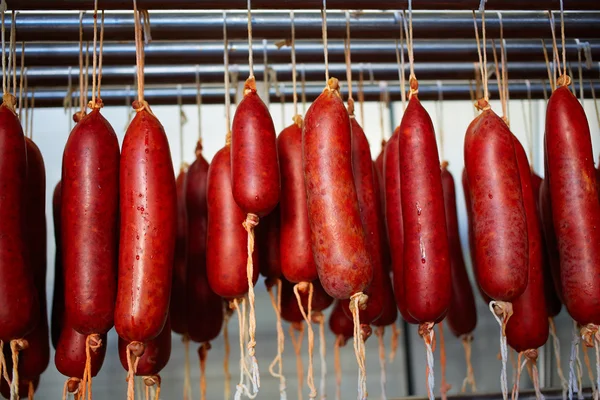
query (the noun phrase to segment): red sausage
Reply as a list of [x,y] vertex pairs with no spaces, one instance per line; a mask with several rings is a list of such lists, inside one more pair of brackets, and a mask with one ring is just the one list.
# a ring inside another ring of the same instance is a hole
[[[213,291],[221,297],[232,299],[244,296],[248,291],[248,283],[246,271],[247,255],[247,233],[242,225],[246,217],[245,212],[238,206],[233,197],[231,187],[230,146],[227,145],[215,154],[208,171],[207,197],[208,213],[207,246],[207,270],[209,283]],[[258,277],[257,250],[253,254],[254,278],[254,284]]]
[[38,322],[40,305],[36,291],[33,272],[27,258],[26,215],[26,182],[27,164],[25,139],[17,116],[4,102],[0,107],[0,176],[0,238],[0,305],[0,339],[6,343],[11,340],[21,338],[32,331]]
[[403,226],[400,181],[399,137],[400,127],[397,127],[386,145],[384,153],[384,174],[385,182],[384,186],[385,194],[385,217],[387,236],[390,244],[393,278],[393,285],[397,308],[398,308],[403,319],[410,323],[415,324],[418,322],[407,312],[404,285],[403,265],[404,233]]
[[175,244],[177,216],[177,198],[173,167],[169,146],[163,127],[154,116],[144,109],[138,112],[128,128],[123,143],[120,170],[120,214],[121,218],[118,289],[115,316],[115,325],[118,335],[128,341],[148,342],[162,331],[168,314]]
[[[54,360],[57,370],[66,377],[82,379],[85,368],[86,360],[86,343],[87,335],[83,335],[72,328],[69,321],[68,316],[66,316],[57,347]],[[92,377],[95,377],[101,368],[106,354],[107,340],[106,334],[100,335],[102,344],[97,350],[90,352],[91,368]]]
[[[281,315],[283,319],[291,323],[304,321],[293,290],[295,283],[290,282],[282,278],[281,312]],[[312,282],[313,284],[313,294],[311,308],[313,312],[317,312],[322,311],[329,307],[333,302],[333,298],[327,294],[318,280],[316,280]],[[308,314],[308,302],[309,292],[307,287],[305,291],[301,291],[299,287],[299,293],[304,311]]]
[[56,349],[61,331],[64,312],[64,285],[63,276],[61,236],[61,219],[60,215],[61,203],[61,181],[59,181],[55,187],[53,194],[53,214],[54,226],[55,246],[54,284],[51,321],[51,341],[54,348]]
[[[28,380],[22,379],[19,375],[19,397],[22,399],[28,399],[28,394],[30,382],[33,382],[34,394],[39,384],[40,378],[39,376],[32,380]],[[6,381],[3,378],[0,382],[0,394],[6,399],[10,399],[10,387]],[[12,380],[12,360],[7,360],[7,368],[9,363],[11,363],[11,366],[9,370],[9,376]]]
[[458,224],[455,185],[453,176],[447,168],[447,162],[443,162],[441,175],[445,209],[447,235],[450,248],[451,277],[452,283],[452,295],[449,309],[447,315],[447,321],[451,331],[457,337],[471,333],[475,329],[477,322],[477,317],[475,301],[465,264],[462,252]]
[[[541,188],[543,180],[532,170],[531,175],[532,185],[536,202],[539,225],[542,230],[541,240],[542,252],[542,268],[544,279],[544,290],[548,315],[550,317],[556,317],[560,312],[562,307],[562,303],[555,288],[551,263],[558,263],[558,251],[556,247],[551,251],[556,253],[556,257],[553,261],[549,258],[551,253],[548,247],[545,237],[543,227],[543,218],[540,206],[540,198]],[[557,264],[556,268],[559,273],[559,267]]]
[[[145,349],[143,354],[140,358],[137,367],[136,376],[153,376],[159,374],[169,361],[171,352],[171,333],[170,318],[168,318],[161,333],[156,337],[145,343]],[[118,342],[119,358],[124,369],[128,371],[127,356],[127,347],[129,342],[119,336]]]
[[548,103],[546,118],[546,147],[548,162],[548,175],[553,219],[560,257],[562,291],[566,307],[569,313],[579,324],[584,325],[589,323],[600,324],[600,244],[600,204],[596,187],[596,172],[593,159],[590,132],[585,113],[578,100],[570,91],[568,87],[564,86],[555,90]]
[[[382,147],[382,150],[377,159],[373,164],[375,168],[375,172],[377,177],[377,184],[378,196],[380,199],[381,218],[382,223],[380,224],[381,234],[381,239],[383,243],[382,252],[382,261],[384,268],[387,272],[391,272],[391,253],[385,220],[385,193],[384,170],[383,166],[384,158],[384,151],[385,147]],[[383,141],[383,145],[385,146],[386,141]]]
[[259,260],[259,270],[261,275],[268,278],[278,278],[281,276],[280,239],[280,211],[278,205],[272,212],[261,219],[261,222],[256,229],[256,243],[259,248],[258,252]]
[[371,282],[373,270],[368,252],[365,234],[362,224],[352,169],[351,127],[349,116],[340,97],[337,79],[331,78],[326,89],[312,104],[306,114],[303,133],[303,160],[311,238],[311,244],[320,280],[325,290],[334,298],[345,299],[365,290]]
[[542,255],[543,251],[541,235],[534,190],[532,185],[530,167],[524,150],[517,138],[513,136],[514,146],[519,169],[523,196],[523,202],[527,218],[527,235],[529,243],[529,277],[527,287],[523,294],[513,301],[513,313],[506,326],[506,335],[508,344],[518,352],[540,347],[546,343],[549,333],[549,325],[544,292],[543,259]]
[[415,95],[410,100],[400,126],[399,137],[399,149],[401,180],[401,194],[404,234],[404,283],[406,304],[409,312],[420,323],[437,321],[444,317],[451,300],[451,286],[450,261],[446,228],[443,192],[441,181],[440,166],[433,126],[429,116]]
[[220,333],[223,323],[224,318],[222,298],[215,294],[210,287],[206,273],[206,268],[201,269],[199,268],[195,271],[190,271],[189,277],[194,277],[188,281],[188,333],[191,340],[201,343],[208,342],[215,339]]
[[81,119],[70,134],[64,151],[62,165],[62,192],[61,219],[65,282],[65,312],[69,314],[74,328],[84,334],[105,333],[113,327],[117,285],[118,223],[119,189],[119,143],[113,128],[101,114],[99,109],[95,109]]
[[236,202],[245,213],[252,213],[262,217],[271,212],[279,202],[280,188],[280,181],[275,129],[268,109],[257,94],[254,76],[246,81],[244,89],[244,97],[237,107],[232,124],[231,147],[231,177],[233,196]]
[[509,302],[520,296],[527,286],[528,270],[528,255],[527,224],[517,162],[511,132],[503,120],[490,109],[484,111],[472,121],[467,130],[465,138],[464,153],[465,164],[471,197],[472,219],[474,238],[475,260],[474,264],[477,280],[483,291],[495,300]]
[[[463,191],[464,195],[467,214],[468,224],[468,237],[472,270],[476,271],[477,269],[475,265],[476,260],[475,255],[475,240],[473,230],[472,204],[471,199],[471,195],[465,168],[463,168],[461,179],[462,181]],[[477,280],[477,276],[475,275],[476,284],[479,292],[483,299],[486,304],[488,304],[493,300],[482,290],[480,285]]]
[[298,121],[284,129],[280,134],[277,140],[281,179],[281,188],[280,211],[281,218],[280,235],[280,253],[284,255],[281,259],[281,271],[284,277],[291,282],[309,282],[318,278],[317,269],[311,246],[310,227],[309,222],[304,174],[302,163],[302,123],[299,118]]
[[[348,340],[353,337],[354,331],[354,324],[352,319],[348,317],[343,309],[344,307],[340,301],[336,301],[333,309],[329,317],[329,327],[336,337],[342,337],[343,339],[341,346],[345,345]],[[370,326],[365,324],[361,324],[361,328],[363,340],[366,341],[370,336],[372,332]]]
[[182,168],[179,173],[176,179],[177,201],[177,229],[175,251],[175,257],[173,265],[173,271],[171,295],[169,310],[171,325],[171,329],[175,332],[181,334],[187,333],[187,324],[188,322],[186,308],[189,302],[186,296],[187,277],[188,273],[187,260],[187,248],[188,225],[186,205],[186,195],[185,191],[187,184],[187,172]]

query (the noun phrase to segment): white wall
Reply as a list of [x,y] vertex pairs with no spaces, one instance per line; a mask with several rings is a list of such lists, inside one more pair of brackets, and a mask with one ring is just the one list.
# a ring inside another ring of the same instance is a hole
[[[59,181],[62,152],[68,133],[70,115],[66,115],[61,109],[37,109],[34,114],[34,139],[43,153],[47,171],[48,261],[48,298],[52,297],[54,248],[51,198],[54,185]],[[479,323],[475,333],[473,358],[478,387],[483,392],[498,392],[500,363],[496,358],[499,340],[498,327],[478,296]],[[443,110],[444,130],[444,156],[450,163],[450,170],[456,179],[460,179],[463,163],[463,136],[474,115],[470,101],[444,102]],[[262,284],[258,283],[257,295],[258,341],[257,352],[261,368],[263,389],[259,398],[276,398],[277,384],[267,371],[268,364],[275,354],[275,333],[273,312]],[[109,350],[102,370],[94,382],[94,396],[96,400],[108,399],[125,394],[125,372],[119,363],[116,351],[116,335],[113,330],[109,336]],[[202,124],[204,155],[209,161],[225,141],[224,106],[207,105],[202,108],[203,117]],[[183,379],[183,349],[179,337],[173,336],[173,349],[171,361],[163,373],[163,399],[181,398]],[[448,380],[453,386],[451,393],[456,393],[464,376],[464,358],[461,343],[446,330],[446,350],[448,354]],[[169,138],[176,172],[181,162],[179,151],[179,119],[177,106],[160,107],[152,108],[164,126]],[[222,364],[223,350],[222,339],[217,339],[208,357],[208,399],[222,398]],[[424,348],[413,327],[408,332],[412,368],[417,394],[425,395],[425,383]],[[365,104],[365,131],[370,140],[373,159],[379,154],[381,138],[378,103]],[[60,399],[64,379],[51,364],[44,374],[36,399]],[[342,352],[342,363],[344,374],[343,399],[354,398],[356,391],[356,365],[350,343]],[[193,162],[198,123],[195,106],[184,106],[188,121],[184,128],[184,161]],[[379,364],[377,358],[377,340],[374,336],[367,343],[368,388],[372,399],[379,396]],[[388,396],[393,397],[406,394],[405,371],[402,365],[404,354],[402,350],[394,365],[388,366]],[[541,100],[532,105],[535,147],[534,158],[537,173],[542,174],[540,147],[544,123],[545,106]],[[101,112],[111,122],[121,141],[123,137],[129,108],[123,107],[105,107]],[[514,100],[509,104],[512,130],[527,148],[521,101]],[[563,369],[567,366],[571,322],[564,310],[557,320],[562,346]],[[287,340],[284,360],[290,398],[295,398],[296,388],[295,364],[291,343]],[[272,104],[270,108],[277,132],[291,123],[292,106],[286,104],[284,120],[280,104]],[[463,251],[468,261],[464,201],[460,183],[457,181],[458,210]],[[594,142],[595,156],[600,148],[600,133],[592,102],[588,100],[585,105]],[[230,325],[230,337],[232,341],[231,370],[234,383],[238,374],[236,345],[237,323],[234,319]],[[332,345],[334,339],[328,334],[328,398],[334,397]],[[198,397],[196,346],[191,349],[192,365],[192,383],[194,398]],[[437,126],[435,102],[423,102]],[[394,123],[399,123],[402,112],[401,103],[394,103]],[[389,138],[391,131],[389,114],[385,113],[384,120],[385,137]],[[316,359],[315,374],[318,387],[320,368]],[[436,382],[439,382],[439,358],[436,356]],[[498,113],[501,109],[499,103],[494,101],[492,106]],[[357,104],[356,111],[361,122],[360,112]],[[305,369],[308,358],[304,355]],[[389,344],[389,331],[385,339]]]

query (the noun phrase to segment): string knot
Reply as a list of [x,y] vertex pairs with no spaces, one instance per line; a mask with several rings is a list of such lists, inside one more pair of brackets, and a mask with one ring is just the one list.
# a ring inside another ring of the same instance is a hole
[[442,161],[441,165],[441,169],[445,170],[449,166],[449,162],[445,160],[443,161]]
[[418,94],[418,86],[419,88],[418,81],[413,73],[410,77],[409,80],[409,85],[410,89],[409,98],[410,98],[414,95]]
[[536,349],[529,349],[524,351],[523,350],[523,354],[531,363],[535,363],[537,362],[538,354],[538,350]]
[[298,289],[298,293],[299,292],[304,294],[307,293],[310,287],[311,283],[309,282],[301,282],[296,285]]
[[423,323],[419,325],[418,330],[418,334],[422,337],[426,344],[430,345],[434,350],[435,348],[435,339],[431,337],[431,331],[432,333],[434,327],[434,323],[432,322],[426,322],[428,323]]
[[16,104],[17,102],[15,96],[9,93],[5,93],[4,95],[3,93],[3,101],[2,105],[9,109],[15,114]]
[[197,142],[196,146],[195,151],[196,158],[200,158],[202,155],[203,146],[202,143],[202,139],[199,139]]
[[582,327],[580,331],[581,338],[586,346],[591,348],[594,347],[594,338],[600,334],[598,325],[592,324],[591,323]]
[[368,324],[362,324],[360,325],[361,335],[362,341],[365,342],[372,334],[372,329],[370,325]]
[[73,114],[73,120],[75,123],[79,123],[86,115],[87,114],[85,110],[81,110]]
[[320,311],[312,311],[312,315],[311,316],[312,322],[316,324],[320,324],[323,321],[324,317],[323,313]]
[[248,231],[253,230],[259,223],[259,217],[255,214],[251,213],[247,213],[246,219],[243,223],[244,228]]
[[296,114],[293,118],[293,122],[300,128],[302,128],[303,124],[303,120],[301,115],[300,114]]
[[557,79],[557,85],[564,86],[570,86],[572,81],[569,75],[563,74]]
[[[353,310],[356,304],[358,305],[359,310],[365,310],[367,305],[368,299],[368,295],[367,295],[362,292],[357,292],[359,293],[356,293],[350,297],[351,302],[350,303],[350,308],[352,312]],[[355,299],[359,299],[357,304],[355,300]]]
[[507,323],[509,319],[513,314],[513,310],[512,303],[508,302],[498,301],[491,301],[490,304],[490,308],[494,315],[502,320],[501,325],[502,323],[502,332],[503,336],[507,335],[505,331]]
[[232,135],[231,130],[229,130],[226,135],[225,140],[225,144],[226,146],[230,146],[231,144],[231,139]]
[[87,105],[88,107],[89,108],[93,110],[95,109],[99,109],[103,108],[103,102],[100,98],[96,98],[96,100],[94,101],[89,101]]
[[485,111],[491,109],[491,106],[490,106],[488,101],[487,100],[482,98],[483,99],[480,99],[475,102],[475,108],[480,111]]
[[354,101],[352,97],[349,97],[347,103],[348,101],[348,107],[347,105],[348,113],[353,119],[354,115]]
[[78,378],[74,377],[70,377],[67,381],[66,383],[67,389],[69,393],[76,393],[78,392],[80,388],[80,384],[81,380]]
[[326,90],[339,92],[339,82],[337,78],[331,77],[327,82]]
[[160,375],[155,375],[151,376],[145,376],[143,379],[144,382],[146,386],[151,387],[157,385],[155,386],[160,386],[161,382],[161,378]]
[[147,101],[145,100],[136,100],[132,102],[132,107],[136,112],[140,112],[144,110],[145,110],[151,114],[153,115],[153,114]]
[[251,93],[256,93],[257,89],[256,88],[256,81],[254,75],[250,75],[245,82],[244,87],[244,96],[245,96]]

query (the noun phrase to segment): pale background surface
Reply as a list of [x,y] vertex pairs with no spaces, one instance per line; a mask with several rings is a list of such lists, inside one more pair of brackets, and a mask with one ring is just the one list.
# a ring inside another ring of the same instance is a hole
[[[54,251],[52,211],[52,192],[60,177],[62,152],[67,138],[70,115],[66,115],[62,109],[37,109],[34,115],[34,139],[43,153],[47,172],[48,270],[47,288],[50,306],[54,279]],[[448,101],[443,104],[444,155],[456,180],[460,229],[465,258],[470,262],[467,248],[465,211],[460,176],[463,166],[463,138],[467,127],[473,118],[473,109],[468,101]],[[496,358],[499,348],[499,328],[476,292],[479,316],[473,347],[473,362],[479,391],[499,392],[500,363]],[[276,351],[275,317],[261,279],[257,286],[257,354],[261,369],[262,387],[259,398],[270,399],[278,398],[278,383],[269,374],[267,368]],[[387,391],[390,398],[407,395],[404,341],[407,333],[414,389],[417,395],[426,395],[424,347],[413,326],[408,332],[402,331],[398,356],[394,364],[387,367]],[[94,382],[94,399],[100,400],[126,397],[125,373],[118,359],[116,334],[113,329],[109,335],[107,356],[103,368]],[[205,159],[209,160],[223,146],[225,134],[224,106],[204,105],[202,126]],[[180,336],[174,334],[171,361],[162,373],[164,399],[182,398],[184,354]],[[208,356],[208,399],[221,399],[223,395],[223,340],[218,338]],[[448,361],[447,380],[454,386],[450,393],[457,393],[464,376],[464,356],[461,343],[446,329],[446,348]],[[177,106],[157,106],[152,109],[164,126],[169,138],[176,172],[180,164],[179,145],[179,119]],[[379,105],[375,103],[365,104],[365,120],[363,125],[370,141],[373,159],[379,154],[381,138]],[[350,342],[342,351],[343,385],[342,399],[356,398],[356,363]],[[60,399],[65,378],[57,372],[52,362],[43,375],[36,399]],[[537,173],[542,173],[542,155],[541,150],[545,105],[543,101],[534,101],[533,106],[534,163]],[[368,388],[372,398],[380,398],[377,339],[374,335],[367,343]],[[184,161],[193,162],[198,123],[196,106],[184,106],[188,121],[184,129]],[[296,398],[296,376],[293,349],[288,338],[286,325],[286,346],[284,364],[288,386],[288,399]],[[556,320],[562,347],[563,368],[567,368],[572,322],[564,310]],[[122,142],[129,108],[123,107],[105,107],[102,113],[111,123]],[[510,103],[510,114],[513,131],[527,147],[522,101],[515,100]],[[239,376],[237,358],[237,319],[230,322],[231,354],[230,362],[233,385]],[[282,106],[273,103],[270,108],[277,132],[291,123],[292,104],[285,105],[285,116],[282,121]],[[585,106],[593,138],[596,159],[600,146],[600,134],[592,100],[586,100]],[[328,333],[327,340],[328,379],[327,394],[330,399],[335,397],[333,369],[333,336]],[[199,398],[197,357],[195,344],[190,350],[193,398]],[[423,102],[437,127],[436,107],[435,102]],[[390,113],[384,115],[384,135],[387,139],[391,134]],[[397,125],[401,119],[402,105],[395,102],[393,124]],[[315,360],[315,383],[319,386],[320,369],[317,356]],[[436,351],[436,391],[439,387],[439,353]],[[501,112],[500,103],[493,101],[493,110]],[[385,334],[388,347],[390,334],[388,329]],[[558,386],[555,372],[552,382]],[[523,385],[528,384],[528,378],[523,377]],[[304,353],[304,366],[307,367],[307,357]],[[361,123],[360,112],[357,104],[356,110]],[[304,398],[308,398],[308,390],[304,390]]]

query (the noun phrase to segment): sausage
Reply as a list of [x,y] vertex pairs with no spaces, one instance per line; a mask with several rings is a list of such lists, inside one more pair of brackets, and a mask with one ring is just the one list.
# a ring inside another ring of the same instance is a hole
[[261,222],[256,229],[256,243],[259,248],[258,252],[259,260],[259,268],[260,274],[267,278],[275,279],[281,277],[280,236],[280,211],[278,205],[272,212],[262,218]]
[[457,337],[471,333],[475,329],[477,322],[477,315],[475,301],[464,260],[461,245],[458,224],[455,186],[454,179],[447,167],[449,163],[443,162],[441,168],[441,176],[443,191],[446,221],[446,226],[450,251],[451,276],[452,286],[452,295],[450,305],[446,318],[451,331]]
[[[556,258],[553,260],[550,259],[551,252],[547,244],[543,228],[543,218],[541,210],[540,198],[541,188],[543,180],[532,169],[531,176],[531,181],[534,193],[534,197],[536,201],[538,221],[539,225],[542,230],[541,240],[542,254],[542,267],[544,283],[544,291],[548,316],[553,317],[557,316],[560,312],[562,307],[562,303],[555,288],[554,279],[552,273],[552,268],[551,263],[558,263],[558,251],[556,247],[551,251],[556,253]],[[556,268],[559,274],[559,267],[557,264]]]
[[[82,334],[75,330],[70,323],[70,315],[65,315],[64,323],[56,349],[54,361],[57,369],[60,373],[67,377],[72,378],[82,379],[84,373],[86,361],[86,340],[88,335]],[[106,354],[107,340],[106,334],[100,335],[101,345],[94,351],[90,351],[91,373],[94,378],[101,369]]]
[[403,319],[407,322],[415,325],[418,322],[408,313],[404,291],[404,276],[403,272],[404,260],[403,262],[404,236],[400,184],[400,178],[399,138],[400,127],[398,126],[385,146],[384,157],[385,224],[390,245],[393,277],[393,288],[397,307]]
[[555,90],[548,103],[546,115],[546,134],[545,139],[548,162],[548,174],[552,214],[559,251],[562,289],[565,305],[572,318],[580,324],[585,325],[589,323],[600,324],[600,236],[600,204],[596,187],[596,172],[594,165],[590,132],[585,113],[577,98],[570,92],[566,85]]
[[172,281],[171,298],[169,306],[169,310],[171,325],[171,329],[175,332],[181,334],[186,334],[188,321],[186,309],[189,304],[187,297],[187,277],[188,273],[187,258],[187,248],[188,225],[186,203],[186,195],[185,191],[187,184],[187,174],[184,168],[181,168],[176,180],[177,200],[177,229]]
[[[33,384],[34,394],[37,389],[40,381],[40,377],[39,376],[32,380],[19,379],[19,396],[21,399],[25,399],[29,398],[28,394],[30,382],[34,383]],[[6,399],[10,399],[10,387],[6,381],[3,378],[0,382],[0,394]],[[12,380],[12,365],[9,370],[9,376]],[[7,366],[8,368],[8,363],[12,363],[12,360],[7,360]]]
[[346,299],[366,289],[372,280],[373,270],[368,252],[365,234],[362,224],[352,169],[351,127],[350,120],[339,93],[338,79],[331,78],[326,89],[312,104],[306,114],[303,131],[303,163],[311,237],[311,244],[320,281],[328,294],[337,299]]
[[297,119],[295,123],[284,129],[278,137],[277,142],[281,179],[280,222],[280,254],[284,255],[281,259],[281,272],[286,279],[294,283],[315,281],[318,277],[317,268],[312,252],[304,173],[302,162],[302,124],[301,119]]
[[268,109],[257,94],[255,80],[252,75],[245,83],[243,98],[237,107],[232,124],[231,139],[231,177],[233,197],[245,214],[251,213],[261,217],[270,213],[275,207],[279,201],[280,191],[280,181],[275,129]]
[[[382,252],[382,261],[384,268],[387,272],[391,272],[391,253],[385,220],[385,195],[384,172],[383,164],[384,160],[384,148],[383,146],[381,152],[374,163],[375,171],[377,178],[377,184],[378,196],[380,200],[381,218],[382,223],[380,224],[381,228]],[[385,145],[386,141],[382,141],[384,147]]]
[[[208,170],[207,197],[208,215],[207,242],[207,272],[209,283],[213,291],[220,296],[229,299],[243,297],[248,291],[248,281],[246,272],[247,254],[247,234],[242,224],[246,217],[245,213],[236,203],[232,194],[230,156],[230,146],[227,145],[215,154]],[[258,277],[258,251],[253,251],[253,265],[254,269],[253,282],[255,283]]]
[[[170,359],[171,349],[171,333],[170,318],[168,318],[162,331],[159,335],[145,343],[145,349],[143,354],[139,359],[136,371],[136,376],[153,376],[158,374],[166,365]],[[124,369],[128,372],[127,353],[127,347],[129,342],[119,336],[118,342],[119,358]]]
[[518,352],[541,347],[546,343],[549,333],[549,325],[544,292],[544,282],[541,232],[537,210],[534,188],[532,184],[531,172],[525,151],[517,138],[513,136],[514,147],[519,168],[523,199],[527,220],[527,232],[529,255],[528,259],[529,269],[529,275],[527,287],[523,294],[513,301],[513,314],[508,321],[506,327],[506,336],[508,344]]
[[[285,320],[292,323],[297,322],[303,322],[304,320],[298,304],[297,299],[293,290],[295,283],[290,282],[285,279],[282,279],[281,306],[281,317]],[[313,287],[313,293],[311,307],[312,312],[319,312],[324,310],[330,306],[333,302],[333,298],[327,294],[319,280],[312,281]],[[308,301],[309,293],[308,288],[304,291],[299,289],[299,293],[304,311],[308,314]]]
[[[348,340],[353,337],[354,331],[354,324],[352,319],[347,316],[343,309],[344,307],[340,301],[336,301],[333,309],[329,317],[329,327],[336,337],[342,338],[341,346],[345,345]],[[370,336],[372,332],[370,326],[365,324],[361,324],[362,337],[365,342]]]
[[27,213],[26,202],[26,177],[27,169],[26,144],[22,129],[18,119],[10,107],[5,101],[0,107],[0,176],[0,238],[0,305],[0,339],[6,343],[14,339],[22,338],[33,330],[38,322],[40,306],[36,290],[33,272],[27,258],[26,217]]
[[120,156],[118,139],[112,127],[97,108],[82,118],[72,131],[67,141],[63,155],[62,166],[62,192],[61,219],[65,282],[65,312],[70,315],[73,328],[84,334],[105,333],[113,327],[117,284],[118,224],[119,190],[119,162]]
[[495,300],[509,302],[519,297],[527,287],[528,269],[528,252],[527,225],[518,167],[511,132],[503,120],[490,109],[486,109],[472,121],[466,132],[464,150],[465,165],[471,198],[472,219],[474,238],[475,260],[474,264],[477,280],[483,291]]
[[214,339],[220,332],[224,319],[222,299],[212,291],[208,282],[206,263],[206,246],[208,215],[207,202],[207,182],[209,165],[202,155],[202,145],[199,141],[196,148],[196,159],[187,170],[186,195],[186,206],[188,222],[187,262],[188,268],[186,289],[188,302],[187,308],[188,334],[191,340],[203,343]]
[[60,215],[61,203],[61,180],[56,185],[53,194],[53,215],[54,227],[55,245],[54,284],[51,319],[51,343],[56,350],[62,326],[62,322],[64,313],[64,287],[63,274],[61,234],[61,219]]
[[[472,269],[475,271],[477,270],[475,266],[476,261],[475,254],[475,240],[473,230],[473,223],[472,210],[471,195],[465,168],[463,168],[461,177],[466,208],[467,213],[468,231],[468,237]],[[493,300],[482,290],[480,285],[477,280],[477,276],[475,275],[476,284],[479,292],[482,298],[487,305]]]
[[115,325],[118,335],[128,341],[146,342],[157,336],[162,330],[168,315],[175,244],[177,215],[177,198],[173,166],[168,142],[163,128],[157,118],[144,108],[139,111],[130,124],[123,142],[120,170],[120,213],[121,219],[117,302],[115,312]]
[[400,126],[399,137],[399,151],[401,178],[401,194],[404,234],[404,284],[406,304],[409,312],[419,323],[434,322],[442,319],[445,315],[451,300],[451,287],[450,260],[446,227],[443,191],[441,181],[440,164],[433,126],[430,117],[414,94],[410,100]]

